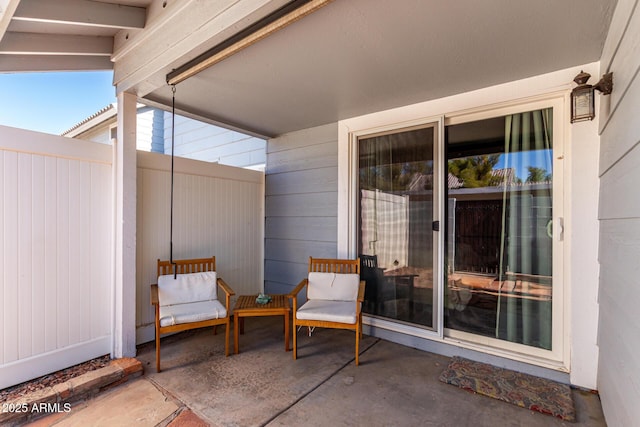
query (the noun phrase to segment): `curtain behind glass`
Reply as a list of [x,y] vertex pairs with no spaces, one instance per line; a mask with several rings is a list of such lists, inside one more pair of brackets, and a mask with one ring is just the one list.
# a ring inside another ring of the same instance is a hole
[[431,228],[433,205],[433,151],[435,131],[431,126],[358,139],[359,193],[358,253],[362,262],[361,276],[366,283],[363,310],[367,313],[403,322],[429,327],[433,326],[433,232]]
[[496,317],[496,338],[551,350],[552,314],[551,310],[552,242],[551,222],[552,216],[552,109],[535,111],[505,116],[505,170],[503,176],[503,204],[499,275],[500,286]]

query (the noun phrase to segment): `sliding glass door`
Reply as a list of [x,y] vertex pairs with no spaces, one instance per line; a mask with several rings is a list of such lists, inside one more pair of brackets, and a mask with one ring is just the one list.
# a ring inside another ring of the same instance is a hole
[[506,105],[492,109],[468,111],[405,127],[390,124],[362,129],[350,134],[350,205],[344,205],[350,214],[349,250],[361,258],[361,276],[367,282],[363,310],[370,325],[426,338],[510,352],[517,358],[538,358],[555,366],[567,360],[565,303],[563,281],[563,148],[562,144],[564,104],[560,97],[532,101],[525,105]]
[[448,126],[446,130],[447,191],[447,241],[445,307],[445,327],[453,331],[460,331],[546,350],[552,350],[553,316],[553,207],[553,110],[549,108]]
[[361,275],[366,282],[364,312],[371,315],[429,328],[434,328],[434,252],[437,248],[434,244],[434,151],[437,128],[431,125],[358,138],[358,253],[362,263]]

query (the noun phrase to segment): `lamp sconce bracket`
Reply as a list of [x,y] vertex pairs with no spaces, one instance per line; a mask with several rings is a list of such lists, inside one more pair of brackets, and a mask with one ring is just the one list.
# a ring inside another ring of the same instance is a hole
[[607,95],[611,94],[613,87],[613,72],[610,72],[603,75],[601,79],[593,86],[594,89],[600,91],[602,95]]

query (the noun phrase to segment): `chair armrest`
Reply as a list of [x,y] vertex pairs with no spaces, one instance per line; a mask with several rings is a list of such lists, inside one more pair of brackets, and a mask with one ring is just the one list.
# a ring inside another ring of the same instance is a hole
[[154,305],[159,305],[158,290],[158,285],[156,284],[152,284],[151,287],[150,292],[151,290],[151,304]]
[[225,292],[226,296],[225,301],[225,305],[227,312],[227,316],[230,316],[230,297],[236,293],[231,289],[231,287],[230,286],[226,284],[222,278],[218,278],[217,283],[224,292]]
[[221,278],[217,278],[217,283],[224,292],[229,296],[235,295],[235,291],[233,291],[229,285]]
[[361,280],[359,285],[358,292],[357,301],[360,302],[364,302],[365,293],[365,289],[366,283],[364,280]]
[[288,295],[288,297],[292,299],[293,301],[293,312],[295,313],[297,310],[297,297],[301,290],[308,285],[308,278],[304,278]]
[[291,298],[296,298],[298,293],[307,285],[308,285],[308,280],[309,279],[305,278],[296,286],[296,288],[289,293],[288,297]]

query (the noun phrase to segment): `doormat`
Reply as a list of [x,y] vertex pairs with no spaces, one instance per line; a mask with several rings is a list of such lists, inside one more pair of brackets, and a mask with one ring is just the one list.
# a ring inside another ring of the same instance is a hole
[[575,412],[570,386],[549,380],[454,356],[451,362],[438,379],[442,382],[457,386],[465,390],[498,399],[524,408],[553,416],[569,422],[575,422]]

